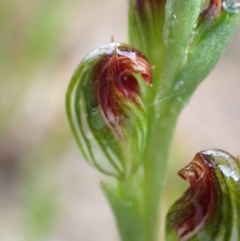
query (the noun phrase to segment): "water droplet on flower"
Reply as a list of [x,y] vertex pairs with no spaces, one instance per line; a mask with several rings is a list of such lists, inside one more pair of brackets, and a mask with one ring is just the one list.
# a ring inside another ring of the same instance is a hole
[[178,81],[175,86],[174,89],[175,90],[179,90],[180,88],[184,83],[184,81],[180,80],[182,81]]
[[98,108],[92,108],[91,111],[92,114],[95,115],[99,112]]
[[240,3],[238,2],[236,2],[232,0],[226,0],[224,1],[223,1],[222,5],[225,11],[230,12],[228,13],[233,13],[235,14],[240,13]]
[[95,130],[99,130],[106,126],[106,125],[102,119],[99,111],[99,108],[92,108],[91,110],[91,114],[90,121],[92,126]]

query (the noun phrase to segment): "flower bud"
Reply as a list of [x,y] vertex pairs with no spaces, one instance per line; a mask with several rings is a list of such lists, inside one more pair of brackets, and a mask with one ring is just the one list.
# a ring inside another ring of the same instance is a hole
[[148,61],[142,53],[128,45],[112,42],[96,49],[87,55],[79,65],[72,78],[67,92],[66,103],[67,112],[70,124],[79,146],[86,160],[92,165],[102,172],[113,176],[122,177],[126,176],[137,170],[141,162],[140,157],[144,148],[147,131],[147,124],[144,105],[142,104],[140,89],[136,75],[139,73],[146,84],[151,85],[151,67]]
[[163,59],[163,48],[162,33],[164,20],[164,16],[165,6],[166,0],[129,0],[129,18],[128,31],[130,43],[135,46],[143,52],[150,60],[153,65],[161,64]]
[[189,241],[193,240],[204,241],[223,240],[225,241],[240,240],[240,229],[239,225],[240,219],[240,165],[239,160],[235,158],[227,152],[216,149],[208,150],[197,153],[192,162],[180,171],[179,175],[190,183],[190,187],[184,194],[170,209],[167,216],[167,231],[166,229],[167,240],[172,241],[178,240],[183,241]]

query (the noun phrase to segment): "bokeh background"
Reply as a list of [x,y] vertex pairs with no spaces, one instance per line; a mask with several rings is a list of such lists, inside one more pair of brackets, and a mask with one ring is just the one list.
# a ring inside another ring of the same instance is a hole
[[[112,213],[100,188],[100,180],[107,180],[83,160],[68,126],[65,111],[65,94],[68,83],[74,70],[80,61],[89,51],[102,44],[110,41],[112,35],[116,41],[127,42],[127,1],[111,0],[73,0],[69,1],[65,0],[0,0],[0,170],[0,241],[115,241],[119,240]],[[188,105],[181,114],[174,139],[164,193],[163,212],[179,196],[187,186],[175,173],[190,161],[197,151],[215,147],[226,150],[236,156],[240,154],[240,41],[240,29],[238,29],[228,49],[214,70],[198,89]]]

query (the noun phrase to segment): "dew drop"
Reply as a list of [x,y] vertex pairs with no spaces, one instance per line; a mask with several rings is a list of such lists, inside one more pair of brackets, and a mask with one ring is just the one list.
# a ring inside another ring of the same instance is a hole
[[178,81],[175,86],[174,89],[175,90],[179,90],[184,83],[184,81],[180,80],[182,81]]
[[181,97],[177,97],[177,101],[180,102],[182,101],[182,98]]
[[90,121],[93,128],[97,130],[99,130],[106,126],[106,124],[103,120],[101,114],[100,116],[99,108],[92,108],[91,111]]
[[233,13],[235,14],[240,13],[240,2],[236,2],[233,0],[227,0],[223,1],[222,5],[225,11],[230,12],[228,13]]
[[127,206],[132,206],[132,202],[130,201],[128,201],[126,202]]
[[92,114],[95,115],[99,112],[99,109],[97,108],[92,108],[91,111]]

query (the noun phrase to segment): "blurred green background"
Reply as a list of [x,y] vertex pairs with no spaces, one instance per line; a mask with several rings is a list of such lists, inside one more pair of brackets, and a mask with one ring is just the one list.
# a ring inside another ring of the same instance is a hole
[[[78,150],[68,125],[65,112],[65,92],[72,73],[82,58],[90,51],[99,45],[109,42],[112,35],[116,41],[127,42],[127,1],[111,0],[92,0],[88,1],[78,0],[37,0],[13,1],[1,0],[0,5],[0,166],[0,241],[77,241],[81,240],[92,241],[108,241],[119,240],[113,217],[106,200],[99,187],[100,180],[107,180],[85,163]],[[199,88],[190,102],[181,115],[174,140],[165,186],[163,209],[165,213],[170,204],[183,192],[187,185],[177,177],[176,172],[190,161],[195,153],[203,149],[218,147],[236,155],[240,155],[240,96],[239,92],[240,82],[240,29],[238,29],[233,41],[218,65],[207,79]]]

